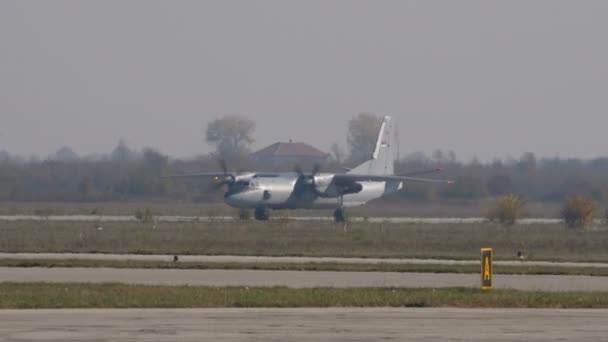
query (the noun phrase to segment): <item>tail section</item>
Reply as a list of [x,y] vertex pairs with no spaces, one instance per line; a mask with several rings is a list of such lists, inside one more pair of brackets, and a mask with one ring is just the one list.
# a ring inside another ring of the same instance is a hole
[[392,135],[393,127],[390,116],[385,116],[383,120],[371,159],[360,165],[348,172],[350,174],[384,175],[390,175],[394,174],[394,159],[392,143]]

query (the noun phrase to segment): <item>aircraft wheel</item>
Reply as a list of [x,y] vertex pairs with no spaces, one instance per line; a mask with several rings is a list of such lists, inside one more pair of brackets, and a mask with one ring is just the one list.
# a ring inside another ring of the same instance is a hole
[[267,221],[269,218],[269,213],[267,208],[256,208],[255,211],[254,215],[256,220],[263,221]]
[[336,209],[334,212],[334,219],[336,223],[343,223],[345,220],[345,214],[344,209],[343,209],[339,208],[341,209]]

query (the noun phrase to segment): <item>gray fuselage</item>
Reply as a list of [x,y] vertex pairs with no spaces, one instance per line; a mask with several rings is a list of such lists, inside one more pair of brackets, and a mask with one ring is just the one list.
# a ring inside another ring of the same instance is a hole
[[[402,183],[398,181],[391,181],[375,182],[369,181],[359,182],[362,187],[359,192],[340,196],[329,196],[321,195],[313,188],[302,191],[295,191],[298,175],[297,173],[281,173],[270,177],[260,176],[256,174],[241,178],[229,187],[225,195],[225,202],[231,206],[241,208],[253,208],[266,207],[272,209],[285,209],[308,208],[325,209],[363,205],[369,201],[397,191],[402,188]],[[334,174],[320,174],[316,177],[330,179]]]

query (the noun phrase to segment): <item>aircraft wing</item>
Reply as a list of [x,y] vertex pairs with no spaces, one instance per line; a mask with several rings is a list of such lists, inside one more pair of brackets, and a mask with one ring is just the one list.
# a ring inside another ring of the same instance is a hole
[[334,176],[334,181],[338,183],[342,182],[357,181],[390,181],[413,182],[442,183],[443,184],[452,184],[455,182],[451,180],[436,179],[422,178],[405,176],[389,175],[373,175],[351,174],[338,174]]
[[201,173],[194,173],[175,175],[170,175],[162,177],[164,178],[220,178],[231,177],[235,179],[239,177],[245,177],[245,178],[249,177],[260,178],[258,177],[269,178],[280,177],[280,174],[276,173],[271,173],[263,172],[255,173],[251,172],[247,173],[238,173],[240,174],[217,172],[203,172]]
[[198,178],[211,177],[209,178],[220,177],[231,176],[231,174],[226,174],[222,172],[205,172],[201,173],[195,173],[176,175],[170,175],[162,177],[164,178]]

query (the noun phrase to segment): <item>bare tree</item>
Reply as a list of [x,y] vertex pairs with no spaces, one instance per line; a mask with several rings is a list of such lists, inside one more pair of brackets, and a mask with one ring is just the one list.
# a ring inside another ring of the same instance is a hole
[[372,113],[361,113],[349,121],[348,139],[347,137],[350,154],[349,159],[350,163],[356,164],[369,159],[373,152],[378,134],[378,132],[382,122],[382,117]]
[[235,155],[247,153],[249,145],[254,142],[253,134],[255,129],[255,122],[243,115],[234,114],[208,122],[206,133],[206,141],[210,144],[215,146],[217,153],[223,157],[227,157]]

